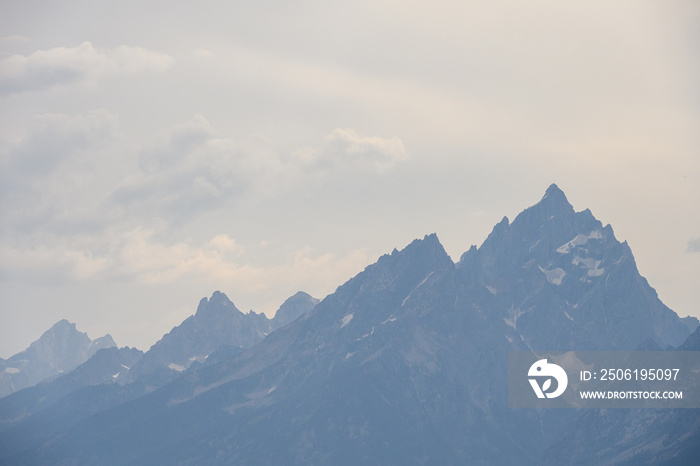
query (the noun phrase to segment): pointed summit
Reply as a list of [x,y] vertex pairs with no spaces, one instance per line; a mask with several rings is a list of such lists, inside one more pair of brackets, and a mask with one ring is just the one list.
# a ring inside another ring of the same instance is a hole
[[45,333],[53,331],[57,331],[62,329],[78,331],[76,329],[76,324],[72,323],[65,319],[62,319],[56,323],[46,332]]
[[508,234],[516,236],[531,244],[538,240],[551,239],[556,242],[566,241],[573,231],[577,229],[576,224],[593,219],[591,214],[577,214],[564,193],[556,184],[551,184],[538,203],[526,209],[516,216],[509,228]]
[[447,254],[436,233],[425,235],[423,239],[415,239],[403,250],[399,253],[413,255],[415,254],[430,257],[434,260],[438,261],[442,261],[445,259],[449,260],[449,256]]
[[180,372],[185,371],[194,361],[203,362],[213,352],[223,345],[239,348],[249,348],[263,339],[271,330],[271,324],[265,315],[252,312],[243,314],[223,292],[215,291],[210,298],[203,297],[200,301],[195,314],[190,316],[164,336],[149,349],[137,364],[129,370],[128,381],[134,381],[143,376],[151,386],[159,386],[167,382]]
[[286,300],[284,302],[276,312],[274,317],[272,320],[272,328],[275,329],[283,326],[295,320],[302,315],[308,313],[320,300],[316,299],[301,290],[294,295]]
[[543,200],[546,198],[550,197],[563,199],[563,201],[568,203],[564,192],[554,183],[552,183],[547,189],[544,196],[543,195]]
[[87,360],[99,349],[116,346],[111,337],[107,336],[92,341],[85,332],[81,332],[76,328],[76,324],[64,319],[58,322],[46,331],[23,352],[16,354],[5,361],[0,361],[0,397],[29,386],[48,378],[64,372],[69,372]]
[[542,206],[549,217],[559,214],[569,214],[574,212],[574,208],[569,202],[565,194],[557,185],[553,183],[547,189],[540,202],[532,207]]
[[243,314],[227,296],[227,295],[217,290],[212,295],[209,299],[205,297],[201,299],[197,308],[196,315],[202,317],[200,316],[215,314],[224,314],[231,313],[243,315]]

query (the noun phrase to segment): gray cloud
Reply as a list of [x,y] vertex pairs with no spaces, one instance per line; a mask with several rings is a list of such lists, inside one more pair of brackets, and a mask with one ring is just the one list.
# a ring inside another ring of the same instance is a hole
[[165,141],[144,151],[139,158],[139,170],[129,175],[118,185],[110,197],[113,203],[124,206],[134,211],[153,216],[164,216],[166,220],[178,223],[189,220],[199,214],[219,207],[245,190],[250,183],[251,173],[245,162],[246,155],[231,140],[217,137],[207,120],[201,116],[197,116],[188,122],[173,129]]
[[320,148],[308,148],[295,151],[291,157],[282,157],[262,138],[254,136],[241,141],[219,136],[203,116],[195,116],[192,120],[173,129],[164,142],[143,151],[139,159],[139,170],[126,177],[113,192],[111,199],[114,203],[145,214],[165,216],[166,220],[178,223],[189,221],[201,214],[218,208],[247,194],[274,195],[285,189],[293,189],[309,175],[324,175],[334,171],[350,169],[373,173],[385,172],[407,158],[407,152],[400,139],[363,136],[351,129],[337,129],[327,136]]
[[117,134],[119,124],[117,116],[105,110],[94,110],[84,114],[80,114],[73,116],[62,114],[48,114],[36,115],[28,127],[25,135],[19,144],[10,149],[8,158],[13,169],[23,176],[34,174],[48,173],[53,170],[66,160],[99,141],[109,140]]
[[700,237],[698,237],[688,241],[688,245],[686,251],[686,252],[691,253],[700,253]]
[[59,86],[95,80],[102,77],[113,75],[130,75],[144,72],[161,71],[173,64],[173,59],[167,55],[138,47],[120,46],[113,49],[97,49],[89,42],[84,42],[79,46],[70,48],[64,47],[36,51],[27,56],[15,54],[0,61],[0,95],[39,90]]
[[[100,208],[100,201],[109,183],[109,174],[115,163],[106,156],[111,153],[109,147],[119,144],[120,130],[117,116],[105,110],[96,110],[74,115],[58,114],[36,115],[27,126],[21,139],[15,142],[4,140],[0,144],[0,221],[4,228],[0,237],[0,242],[5,247],[12,245],[35,244],[31,257],[42,256],[41,245],[51,237],[70,237],[76,235],[94,234],[103,231],[114,218],[114,213]],[[60,263],[68,256],[62,253],[53,257]],[[9,260],[13,255],[8,253],[4,256]]]

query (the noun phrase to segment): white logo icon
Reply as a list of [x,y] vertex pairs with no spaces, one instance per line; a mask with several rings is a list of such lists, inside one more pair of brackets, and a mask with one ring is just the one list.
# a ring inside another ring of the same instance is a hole
[[[547,359],[541,359],[534,363],[530,368],[528,372],[529,381],[538,398],[555,398],[561,395],[566,389],[568,382],[568,378],[566,372],[558,365],[551,363],[547,363]],[[557,381],[556,389],[551,392],[547,392],[551,387],[552,378]],[[531,377],[546,378],[543,382],[541,387],[537,379]]]

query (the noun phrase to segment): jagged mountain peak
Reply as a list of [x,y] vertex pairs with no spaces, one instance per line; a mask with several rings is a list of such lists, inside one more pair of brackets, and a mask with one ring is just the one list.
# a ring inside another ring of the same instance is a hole
[[565,193],[557,185],[553,183],[547,189],[540,201],[533,207],[541,206],[547,210],[552,214],[559,213],[574,212],[573,206],[569,202]]
[[[486,300],[496,300],[506,311],[502,318],[515,332],[510,338],[516,341],[524,334],[530,334],[529,342],[547,345],[556,340],[569,346],[591,341],[588,335],[576,330],[585,326],[592,328],[618,314],[615,320],[629,319],[629,323],[619,324],[628,330],[620,332],[617,323],[604,326],[609,344],[634,350],[640,337],[651,337],[662,346],[679,343],[688,333],[677,321],[677,316],[660,302],[655,292],[637,269],[633,254],[627,243],[618,241],[610,225],[605,226],[587,209],[576,213],[561,189],[552,184],[538,203],[524,210],[509,224],[506,218],[496,225],[479,249],[472,248],[462,255],[456,268],[463,281],[472,285],[477,293],[485,292]],[[548,319],[550,328],[545,334],[536,329]],[[649,329],[638,323],[639,318],[654,323]],[[535,308],[542,316],[534,315]],[[557,339],[548,338],[557,333]]]
[[443,246],[438,238],[436,233],[426,234],[423,239],[415,239],[403,249],[401,251],[394,249],[391,256],[412,257],[418,257],[431,258],[438,261],[450,260]]
[[88,352],[91,354],[100,349],[113,347],[117,346],[111,335],[107,334],[101,337],[91,340],[86,332],[82,332],[78,330],[76,324],[64,319],[62,319],[41,335],[39,339],[31,344],[30,348],[46,347],[48,345],[63,348],[67,346],[78,347],[75,345],[88,345]]
[[[576,212],[564,193],[556,184],[551,184],[540,201],[520,212],[511,223],[506,216],[497,224],[479,249],[488,255],[494,254],[504,259],[519,261],[525,257],[533,254],[540,257],[549,255],[565,243],[573,239],[579,234],[588,235],[595,231],[601,231],[607,238],[608,232],[614,241],[612,230],[609,226],[603,229],[601,222],[596,219],[588,209]],[[459,261],[464,262],[466,252]]]
[[56,329],[66,328],[67,329],[76,329],[76,324],[70,322],[66,319],[61,319],[61,320],[55,323],[49,330],[50,331]]
[[568,201],[564,192],[553,182],[547,189],[542,199],[542,201],[549,198],[554,202],[560,202],[568,204]]
[[436,277],[452,273],[455,265],[434,233],[413,241],[404,248],[383,256],[376,262],[341,286],[332,294],[319,303],[312,313],[310,319],[317,316],[323,323],[334,322],[335,328],[349,329],[370,326],[366,329],[371,333],[371,327],[384,321],[395,321],[397,316],[405,311],[404,304],[408,305],[422,290],[421,286],[431,282]]
[[447,266],[454,266],[453,262],[438,239],[437,235],[434,233],[425,236],[423,239],[415,239],[400,251],[396,249],[389,255],[385,255],[379,258],[377,262],[367,267],[364,272],[354,278],[361,279],[366,279],[365,275],[376,277],[377,274],[393,274],[400,270],[404,270],[410,273],[426,270],[430,271]]
[[538,203],[526,209],[517,216],[512,225],[526,222],[530,223],[534,221],[541,224],[550,222],[553,220],[558,221],[561,219],[567,220],[575,214],[575,210],[568,200],[565,194],[556,184],[551,184],[544,195]]
[[272,320],[272,325],[273,329],[281,327],[295,320],[300,316],[309,312],[320,301],[307,293],[300,291],[286,299],[284,302],[276,312]]
[[47,330],[46,330],[38,340],[31,344],[36,344],[43,339],[52,337],[53,336],[61,335],[63,336],[74,335],[80,337],[89,338],[85,332],[81,332],[76,328],[76,324],[69,321],[65,319],[62,319],[54,324]]
[[215,291],[210,298],[203,297],[200,301],[195,314],[190,316],[155,343],[144,356],[129,372],[127,380],[131,382],[145,376],[151,385],[160,385],[167,382],[175,375],[186,370],[192,363],[205,361],[209,355],[223,345],[244,348],[249,348],[260,341],[273,330],[271,321],[264,315],[251,311],[246,314],[242,313],[222,291]]
[[[375,263],[368,266],[362,272],[340,287],[339,290],[360,282],[367,282],[367,285],[372,287],[379,286],[383,287],[394,281],[402,282],[408,276],[419,274],[423,278],[426,273],[446,266],[453,267],[453,262],[438,239],[435,233],[427,235],[422,239],[415,239],[402,250],[394,249],[391,254],[386,254],[380,257]],[[378,278],[382,276],[386,278]]]
[[87,334],[88,333],[78,331],[75,323],[72,323],[63,318],[43,333],[39,339],[31,343],[29,349],[36,349],[50,345],[64,345],[69,342],[74,342],[74,344],[82,344],[89,345],[91,341]]
[[205,297],[200,300],[195,316],[202,317],[213,313],[217,314],[228,313],[232,312],[236,314],[244,315],[225,294],[217,290],[212,295],[209,299]]
[[4,396],[58,374],[72,370],[84,362],[98,350],[102,348],[108,348],[116,345],[111,336],[107,335],[92,341],[87,334],[78,330],[75,324],[63,318],[42,334],[40,338],[30,344],[26,350],[13,356],[7,360],[0,361],[0,396]]
[[100,349],[104,349],[108,348],[117,347],[117,345],[113,338],[110,334],[107,334],[102,337],[97,338],[92,341],[89,346],[90,351],[96,351]]

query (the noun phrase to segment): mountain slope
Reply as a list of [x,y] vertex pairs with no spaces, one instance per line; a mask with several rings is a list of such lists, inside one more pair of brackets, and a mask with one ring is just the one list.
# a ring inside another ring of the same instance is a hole
[[[564,432],[561,438],[546,450],[544,457],[547,464],[555,464],[565,462],[572,464],[616,464],[633,465],[644,464],[667,465],[689,465],[697,463],[700,453],[700,409],[615,409],[613,410],[589,410],[580,414]],[[700,328],[698,328],[676,350],[681,351],[697,351],[700,359]]]
[[19,391],[0,399],[0,429],[5,428],[23,418],[43,410],[57,402],[63,397],[79,389],[91,386],[115,382],[121,372],[126,371],[143,356],[143,352],[133,348],[123,348],[112,347],[98,350],[92,357],[72,371],[61,375],[53,379]]
[[6,360],[0,359],[0,397],[5,396],[53,376],[70,371],[89,359],[99,349],[117,346],[110,335],[92,340],[83,332],[79,332],[74,324],[65,320],[61,320],[44,333],[38,340],[34,342],[24,351],[13,356]]
[[474,247],[462,256],[457,268],[474,295],[483,295],[484,288],[493,296],[480,299],[481,306],[491,309],[511,327],[508,338],[525,342],[526,346],[540,350],[588,349],[635,350],[643,340],[651,339],[662,348],[679,345],[689,335],[689,327],[680,320],[677,315],[660,301],[655,291],[640,274],[629,246],[616,240],[611,225],[603,226],[589,211],[575,212],[563,193],[556,185],[552,185],[538,204],[525,210],[510,224],[506,218],[496,226],[480,248]]
[[305,292],[299,291],[284,302],[276,312],[274,316],[271,320],[271,330],[275,330],[293,321],[312,310],[313,308],[320,300],[314,298]]
[[273,319],[269,319],[263,314],[258,314],[252,311],[247,314],[240,312],[224,293],[217,291],[209,299],[204,298],[200,301],[195,315],[189,317],[178,326],[173,329],[149,349],[143,357],[130,371],[125,381],[132,382],[142,378],[155,386],[161,385],[189,367],[192,363],[205,361],[211,353],[223,346],[237,347],[247,349],[261,341],[271,332],[311,310],[318,301],[305,293],[299,292],[284,302]]

